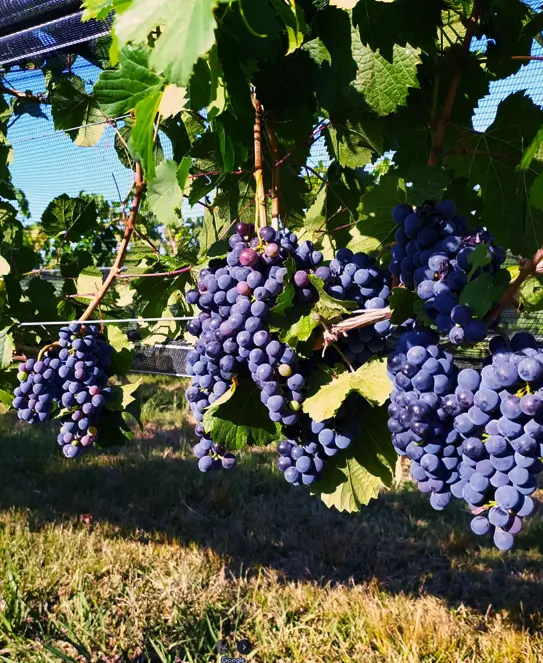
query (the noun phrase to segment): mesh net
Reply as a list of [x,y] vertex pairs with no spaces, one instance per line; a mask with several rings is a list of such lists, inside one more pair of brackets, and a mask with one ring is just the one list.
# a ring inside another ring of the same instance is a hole
[[77,45],[94,40],[109,33],[111,18],[104,21],[90,20],[86,22],[81,21],[82,12],[77,12],[73,14],[49,21],[33,27],[27,28],[0,38],[0,64],[5,65],[32,59],[68,49]]
[[31,21],[36,22],[45,16],[50,16],[53,14],[65,14],[78,8],[79,4],[78,0],[0,0],[0,29],[12,26],[16,26]]

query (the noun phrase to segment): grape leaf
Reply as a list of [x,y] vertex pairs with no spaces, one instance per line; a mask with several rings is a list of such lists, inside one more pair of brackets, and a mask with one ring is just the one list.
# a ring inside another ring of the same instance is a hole
[[11,268],[8,262],[4,257],[0,255],[0,277],[9,274]]
[[216,444],[221,444],[232,450],[241,449],[247,445],[264,446],[280,438],[280,427],[269,419],[268,413],[261,401],[259,387],[249,380],[242,380],[232,389],[205,410],[203,421],[204,428]]
[[179,113],[186,106],[186,90],[171,83],[164,88],[163,95],[158,110],[161,120],[173,117]]
[[159,164],[156,169],[156,173],[155,177],[149,185],[148,190],[148,201],[150,209],[155,215],[160,224],[167,226],[178,222],[180,217],[176,210],[181,209],[183,198],[183,192],[180,186],[177,178],[178,166],[176,162],[168,160]]
[[313,310],[320,318],[323,322],[330,322],[344,314],[348,314],[349,310],[356,307],[355,303],[350,301],[338,300],[330,296],[324,289],[324,282],[318,277],[313,274],[309,274],[309,279],[311,283],[317,291],[318,295],[318,299],[313,306]]
[[358,421],[362,431],[346,451],[339,453],[327,461],[319,481],[310,488],[311,493],[319,496],[328,507],[334,506],[340,511],[357,512],[372,499],[377,497],[381,488],[385,485],[390,486],[393,480],[396,455],[390,440],[390,435],[386,426],[388,415],[385,407],[375,408],[360,402]]
[[472,269],[471,268],[470,274],[474,272],[477,268],[484,267],[491,263],[492,257],[487,245],[483,243],[479,243],[476,247],[468,256],[467,260]]
[[389,303],[390,308],[392,312],[390,320],[393,325],[401,325],[407,320],[413,317],[413,309],[414,301],[417,297],[415,292],[406,288],[395,287],[397,288],[392,288]]
[[302,343],[308,340],[311,336],[313,332],[320,324],[320,318],[315,312],[311,312],[306,315],[300,316],[298,320],[291,325],[287,329],[280,331],[279,336],[280,340],[293,348],[297,347],[298,343]]
[[450,183],[450,177],[445,170],[419,163],[415,163],[410,166],[406,178],[407,182],[411,182],[412,186],[407,188],[407,198],[414,204],[418,204],[425,200],[440,200]]
[[102,285],[103,279],[102,272],[96,268],[89,267],[82,270],[78,276],[76,282],[76,293],[79,295],[88,299],[92,298]]
[[[105,129],[105,119],[94,96],[86,92],[84,81],[77,75],[70,78],[63,77],[54,88],[50,96],[51,108],[55,129],[65,131],[76,145],[84,147],[94,146],[101,138]],[[70,131],[74,127],[80,127]]]
[[152,2],[145,0],[133,0],[130,7],[116,17],[114,28],[120,47],[126,46],[129,42],[144,43],[150,33],[155,32],[160,27],[149,61],[150,66],[156,71],[164,74],[168,81],[183,88],[188,82],[195,62],[209,51],[213,45],[216,24],[213,12],[219,0],[156,0]]
[[543,310],[543,278],[540,276],[532,276],[523,282],[519,290],[518,295],[519,301],[522,306],[524,311],[530,312],[534,312]]
[[124,418],[124,412],[109,409],[106,407],[101,411],[99,422],[97,425],[98,434],[96,444],[100,448],[108,448],[112,446],[121,446],[125,444],[127,440],[132,440],[133,434],[131,430]]
[[[358,207],[358,212],[362,219],[352,232],[352,242],[357,250],[371,251],[376,249],[388,238],[393,236],[397,226],[392,219],[392,210],[398,204],[406,202],[404,194],[398,186],[398,174],[392,170],[380,178],[378,182],[364,193]],[[354,250],[353,245],[348,247]]]
[[136,400],[135,394],[141,383],[141,378],[139,380],[133,383],[129,383],[118,386],[112,386],[110,394],[107,399],[105,407],[110,410],[115,411],[123,411]]
[[0,331],[0,369],[8,367],[12,362],[12,355],[15,350],[15,346],[12,334],[8,330],[8,328],[3,329],[5,330]]
[[323,421],[334,416],[348,395],[353,391],[357,392],[372,404],[381,405],[388,399],[391,389],[391,385],[386,372],[386,359],[375,357],[367,362],[354,372],[341,370],[339,366],[333,371],[325,370],[318,383],[313,382],[306,398],[302,406],[303,411],[316,421]]
[[283,279],[284,288],[278,297],[274,306],[270,312],[273,315],[279,315],[291,307],[295,298],[296,290],[295,286],[292,281],[293,274],[296,270],[296,265],[294,260],[292,257],[288,257],[284,265],[287,271]]
[[274,8],[284,24],[286,29],[289,46],[286,55],[290,54],[303,45],[304,35],[307,28],[302,10],[299,4],[294,0],[272,0]]
[[419,87],[417,76],[417,68],[421,63],[420,50],[413,47],[408,43],[404,46],[393,44],[391,63],[383,57],[378,50],[374,51],[362,43],[358,30],[352,29],[352,54],[357,66],[357,71],[353,86],[358,92],[362,93],[368,105],[379,115],[387,115],[395,111],[399,105],[405,105],[410,87]]
[[125,333],[117,325],[107,325],[107,338],[109,343],[114,349],[110,363],[112,373],[117,376],[124,376],[128,374],[131,368],[133,357],[134,342],[129,341]]
[[[497,278],[487,273],[482,273],[476,278],[469,282],[462,292],[459,299],[460,304],[470,306],[473,310],[476,317],[482,319],[491,308],[494,303],[498,301],[507,288],[508,283],[508,279]],[[506,270],[501,270],[504,274],[508,274]]]
[[130,144],[135,156],[140,158],[142,167],[148,184],[155,178],[155,167],[154,136],[155,132],[154,125],[162,95],[162,91],[154,91],[137,103],[135,110],[135,120],[131,135]]
[[49,237],[65,232],[65,239],[70,240],[75,240],[81,236],[86,234],[96,228],[98,221],[96,204],[94,200],[85,200],[81,198],[72,198],[65,193],[53,199],[48,205],[42,215],[42,228]]
[[105,115],[111,118],[116,118],[128,113],[135,108],[138,103],[149,95],[162,91],[164,84],[164,79],[149,68],[149,61],[150,49],[144,45],[133,48],[123,48],[119,54],[119,65],[117,69],[103,71],[94,86],[93,91],[100,106]]

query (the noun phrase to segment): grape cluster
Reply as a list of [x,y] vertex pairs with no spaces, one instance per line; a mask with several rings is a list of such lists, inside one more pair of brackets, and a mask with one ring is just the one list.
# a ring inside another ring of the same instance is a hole
[[327,458],[333,456],[340,451],[348,448],[359,433],[361,428],[355,418],[359,399],[358,395],[352,394],[346,400],[340,408],[335,418],[319,422],[307,418],[302,422],[299,436],[302,441],[298,442],[293,439],[287,439],[280,442],[278,446],[279,457],[276,464],[278,468],[284,475],[286,481],[294,485],[310,485],[318,479]]
[[[252,226],[241,222],[229,240],[230,250],[225,260],[216,260],[199,272],[198,289],[190,290],[186,296],[188,303],[197,306],[201,313],[188,324],[188,331],[198,337],[194,350],[188,356],[189,373],[193,376],[187,395],[194,417],[201,423],[206,408],[231,388],[233,378],[247,369],[261,390],[261,400],[267,406],[271,420],[290,426],[295,425],[302,398],[300,390],[304,385],[304,378],[296,369],[297,360],[294,352],[270,333],[266,321],[270,310],[284,286],[287,269],[284,265],[288,258],[293,258],[297,269],[292,277],[298,301],[310,301],[316,294],[309,281],[309,273],[322,262],[322,254],[314,250],[311,242],[298,243],[297,235],[286,230],[279,232],[266,225],[257,236]],[[219,465],[211,463],[213,454],[224,459],[225,450],[205,436],[202,429],[201,440],[195,449],[200,470],[205,471]],[[228,454],[228,462],[222,466],[234,466]]]
[[[499,270],[505,259],[505,250],[493,244],[492,235],[484,229],[469,231],[467,227],[467,217],[456,214],[456,204],[450,200],[443,200],[436,204],[428,202],[416,209],[404,204],[396,206],[393,211],[393,219],[400,226],[396,232],[389,271],[406,287],[414,287],[418,295],[424,302],[423,311],[436,325],[439,331],[448,335],[450,342],[455,345],[461,345],[465,342],[480,342],[486,338],[487,328],[484,322],[478,319],[470,307],[459,303],[460,294],[471,279],[475,278],[482,272],[493,273]],[[473,269],[469,257],[481,243],[486,247],[490,260],[487,265]]]
[[[289,258],[294,261],[295,270],[292,276],[296,299],[302,302],[312,301],[317,296],[309,277],[311,273],[320,277],[327,286],[334,283],[338,274],[332,275],[330,268],[322,266],[323,256],[309,241],[299,243],[296,235],[286,230],[278,231],[266,226],[256,235],[252,226],[239,223],[229,241],[230,250],[225,259],[213,261],[199,273],[198,288],[189,291],[186,296],[188,302],[201,310],[196,318],[189,323],[188,330],[198,338],[194,348],[188,355],[188,371],[193,376],[187,399],[198,425],[197,430],[200,440],[194,449],[200,470],[205,471],[220,466],[231,467],[236,463],[222,446],[206,436],[202,424],[205,410],[231,388],[234,377],[248,375],[259,388],[261,401],[266,406],[270,420],[283,426],[295,457],[299,452],[294,449],[305,449],[308,460],[300,460],[299,466],[311,463],[297,476],[293,469],[284,477],[292,483],[308,485],[318,477],[324,458],[351,444],[352,433],[335,431],[335,422],[317,423],[301,412],[307,374],[312,368],[311,362],[300,358],[268,328],[268,314],[286,285],[287,270],[285,264]],[[384,285],[387,275],[378,269],[380,284],[376,294],[388,295]],[[373,269],[374,262],[360,253],[367,267]],[[287,460],[279,463],[287,470]],[[290,462],[299,460],[289,455]]]
[[47,421],[58,413],[61,420],[60,432],[57,438],[65,456],[70,458],[77,457],[94,444],[98,435],[97,426],[100,415],[110,391],[108,385],[108,370],[113,350],[101,334],[97,326],[90,324],[73,323],[60,329],[58,342],[51,344],[37,360],[29,359],[19,366],[18,376],[20,383],[14,392],[13,407],[18,410],[19,418],[30,423]]
[[472,530],[479,535],[493,530],[494,541],[499,550],[511,549],[514,535],[522,529],[522,517],[530,515],[535,507],[531,495],[537,488],[537,479],[543,468],[540,458],[543,454],[543,351],[531,334],[520,333],[513,336],[509,347],[501,337],[493,338],[490,345],[492,356],[490,361],[480,372],[469,368],[459,372],[457,389],[448,398],[451,411],[455,411],[454,428],[462,436],[461,455],[457,492],[475,513],[472,523]]
[[452,499],[451,487],[459,480],[458,468],[459,462],[458,446],[462,439],[452,426],[452,416],[444,406],[445,399],[456,384],[456,371],[451,354],[441,349],[437,344],[437,335],[427,330],[408,331],[401,337],[397,350],[388,358],[388,370],[393,383],[391,402],[388,409],[389,417],[388,427],[391,432],[394,446],[399,455],[406,456],[411,460],[411,474],[421,492],[430,493],[430,503],[437,510],[443,509]]

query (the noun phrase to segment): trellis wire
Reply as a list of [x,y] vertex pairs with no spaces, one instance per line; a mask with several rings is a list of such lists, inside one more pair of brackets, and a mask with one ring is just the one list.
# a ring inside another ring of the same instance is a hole
[[[113,324],[134,323],[139,324],[148,322],[185,321],[189,321],[195,319],[195,316],[174,316],[170,317],[133,318],[113,319],[101,319],[85,321],[85,324]],[[43,326],[63,326],[72,324],[78,322],[77,320],[68,320],[70,321],[23,322],[18,324],[21,326],[32,327]]]

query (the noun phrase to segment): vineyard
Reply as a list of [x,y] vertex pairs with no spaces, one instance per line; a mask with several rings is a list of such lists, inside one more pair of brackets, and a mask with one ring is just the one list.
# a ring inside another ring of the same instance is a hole
[[[520,90],[501,101],[487,128],[474,129],[474,115],[493,84],[536,62],[543,24],[538,4],[497,0],[328,0],[160,0],[83,0],[81,25],[96,36],[67,49],[45,44],[42,30],[37,54],[3,64],[0,105],[0,399],[17,434],[46,440],[52,454],[75,475],[121,454],[139,454],[151,420],[145,413],[147,382],[133,377],[137,351],[185,341],[187,383],[175,382],[175,403],[184,403],[182,461],[201,470],[196,485],[212,499],[225,486],[245,485],[253,463],[257,477],[264,459],[295,500],[324,525],[364,520],[393,504],[428,504],[435,513],[429,519],[459,547],[493,544],[503,559],[530,544],[537,529],[538,482],[543,469],[543,333],[538,315],[543,309],[543,111]],[[25,117],[49,120],[80,151],[92,149],[108,134],[128,185],[115,202],[85,187],[76,196],[63,193],[51,199],[37,219],[12,174],[18,147],[9,145],[15,123]],[[14,88],[12,74],[25,71],[39,78],[39,91]],[[82,59],[100,72],[92,83],[75,73]],[[189,439],[193,461],[183,459]]]

